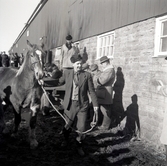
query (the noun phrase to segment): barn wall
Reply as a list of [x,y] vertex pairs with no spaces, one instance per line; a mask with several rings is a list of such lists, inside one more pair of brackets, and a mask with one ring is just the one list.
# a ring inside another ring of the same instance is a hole
[[[117,0],[60,0],[49,0],[29,27],[30,31],[30,36],[27,38],[34,43],[40,43],[39,38],[43,36],[47,36],[45,43],[45,49],[51,49],[62,45],[65,41],[65,36],[69,33],[74,37],[74,41],[80,41],[80,46],[81,52],[88,56],[88,63],[91,64],[97,62],[96,57],[97,39],[97,35],[114,30],[115,32],[115,43],[113,63],[117,72],[118,66],[121,70],[124,77],[125,83],[122,96],[123,96],[123,106],[125,110],[131,102],[131,98],[135,93],[138,97],[139,113],[141,127],[142,137],[153,143],[157,148],[161,148],[161,145],[159,141],[161,130],[165,106],[166,98],[156,91],[156,80],[161,80],[167,85],[167,78],[163,77],[167,74],[167,65],[164,59],[160,59],[152,58],[154,51],[155,18],[159,15],[167,12],[167,0]],[[18,51],[26,47],[25,44],[26,37],[25,33],[19,41],[19,48],[14,48]],[[22,48],[20,49],[21,44],[22,44]]]
[[[119,104],[123,103],[124,111],[132,102],[131,98],[135,93],[138,98],[139,114],[141,129],[141,138],[146,140],[150,142],[158,149],[163,149],[163,147],[159,140],[162,128],[162,125],[164,114],[166,108],[166,99],[161,93],[157,92],[156,87],[156,80],[162,80],[167,85],[167,78],[163,76],[167,75],[167,62],[162,58],[153,58],[154,52],[154,44],[155,22],[155,17],[147,20],[130,25],[117,29],[115,31],[114,57],[111,61],[115,67],[116,72],[121,69],[122,75],[125,82],[119,82],[119,86],[116,88],[121,89],[124,85],[122,97],[122,101],[119,101]],[[97,63],[100,67],[99,60],[96,60],[97,36],[96,36],[80,41],[80,49],[83,55],[85,48],[88,58],[87,64]],[[126,122],[126,118],[120,123],[124,126]]]
[[[30,32],[29,40],[36,44],[40,43],[39,38],[43,36],[47,36],[47,40],[45,41],[46,49],[52,49],[56,47],[61,46],[65,41],[65,36],[70,33],[73,37],[73,41],[82,40],[106,32],[143,20],[161,15],[167,12],[167,1],[165,0],[118,0],[56,0],[49,0],[35,18],[28,28]],[[20,42],[19,47],[21,47],[18,51],[22,51],[22,47],[25,47],[26,47],[25,42]],[[24,33],[22,38],[24,38]],[[17,49],[14,47],[15,51]]]

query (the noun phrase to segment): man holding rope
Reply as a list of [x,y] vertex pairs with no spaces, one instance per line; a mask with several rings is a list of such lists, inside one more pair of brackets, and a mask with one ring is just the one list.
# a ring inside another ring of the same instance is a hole
[[70,59],[73,64],[73,69],[66,70],[63,74],[59,81],[59,85],[61,85],[65,84],[65,88],[64,107],[64,116],[66,119],[66,123],[63,129],[64,141],[62,142],[62,146],[67,146],[68,142],[69,135],[71,130],[71,126],[72,126],[75,119],[77,120],[76,123],[77,131],[78,129],[76,140],[77,146],[77,150],[79,154],[79,155],[84,156],[83,146],[82,142],[85,136],[84,137],[84,132],[86,128],[87,113],[89,106],[89,102],[88,93],[90,94],[91,98],[94,108],[94,113],[97,114],[98,108],[98,103],[94,88],[93,82],[92,79],[91,74],[87,72],[82,70],[82,58],[80,54],[74,54]]

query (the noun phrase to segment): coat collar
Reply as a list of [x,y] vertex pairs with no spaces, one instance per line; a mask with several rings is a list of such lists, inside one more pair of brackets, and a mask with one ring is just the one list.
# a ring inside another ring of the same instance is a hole
[[79,86],[80,88],[85,81],[86,79],[86,76],[85,71],[81,71],[80,73],[79,82]]
[[[86,79],[86,76],[85,71],[80,71],[79,78],[79,85],[78,85],[80,88],[85,81]],[[74,70],[72,70],[69,75],[69,76],[72,80],[73,83],[74,74]]]

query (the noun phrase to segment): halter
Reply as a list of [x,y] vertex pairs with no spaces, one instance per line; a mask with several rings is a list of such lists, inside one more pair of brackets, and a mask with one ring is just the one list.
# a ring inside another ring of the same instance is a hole
[[[36,63],[40,62],[42,65],[42,60],[43,59],[39,58],[41,60],[38,60],[32,63],[31,66],[31,70],[33,70]],[[35,49],[35,53],[37,50],[39,49]],[[40,56],[36,53],[38,56],[38,57]],[[42,52],[42,51],[41,50],[41,52]]]

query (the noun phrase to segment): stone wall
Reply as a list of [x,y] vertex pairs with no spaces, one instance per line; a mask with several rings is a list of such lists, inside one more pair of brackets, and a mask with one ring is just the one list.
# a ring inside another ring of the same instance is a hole
[[[138,98],[139,114],[141,129],[141,137],[149,141],[153,144],[158,148],[162,149],[163,147],[159,140],[161,132],[164,111],[165,111],[167,100],[160,92],[157,92],[157,80],[162,80],[167,85],[167,61],[164,60],[164,58],[153,58],[154,52],[154,46],[155,24],[155,18],[153,18],[124,27],[115,30],[115,36],[114,57],[112,62],[115,66],[115,70],[121,69],[123,77],[125,82],[122,97],[122,99],[124,110],[132,103],[131,98],[135,93]],[[80,41],[80,47],[82,54],[85,48],[88,58],[88,64],[97,63],[99,62],[96,59],[97,37],[91,37],[91,38]],[[119,85],[122,86],[122,84]]]

